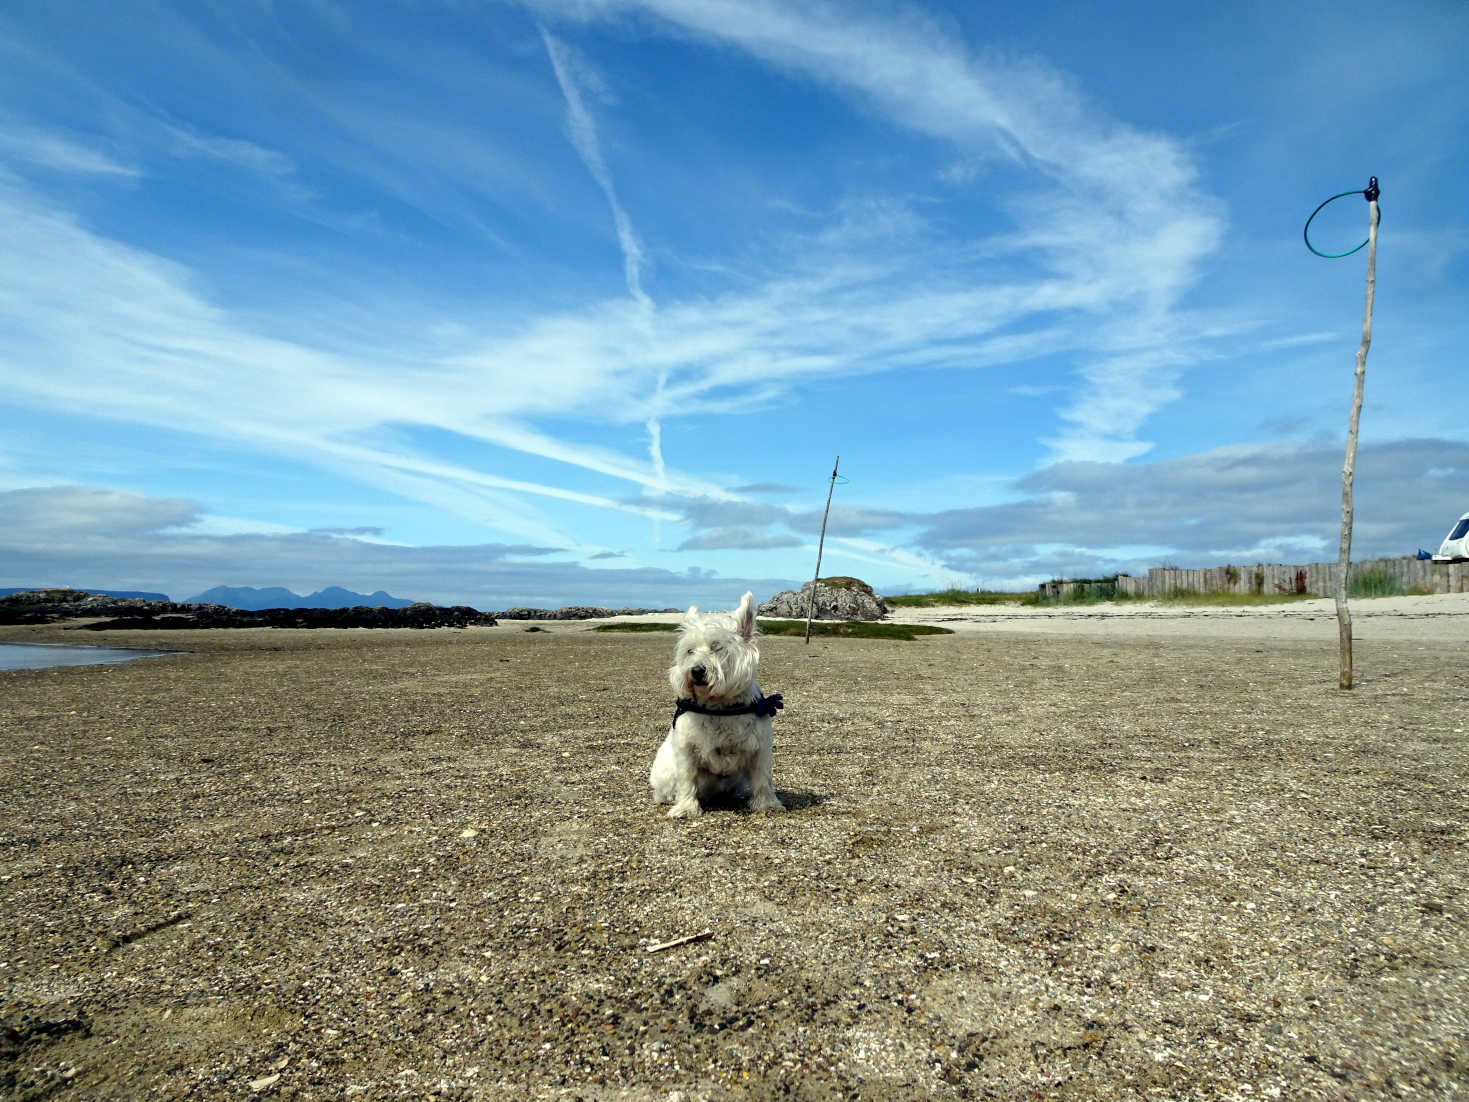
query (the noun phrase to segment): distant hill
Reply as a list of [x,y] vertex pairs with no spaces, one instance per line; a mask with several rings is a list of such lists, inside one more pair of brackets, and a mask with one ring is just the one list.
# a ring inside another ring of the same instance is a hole
[[[118,591],[85,587],[66,587],[79,591],[108,597],[128,599],[140,599],[152,601],[170,601],[169,596],[161,593],[140,591]],[[27,586],[27,587],[0,588],[0,597],[9,596],[17,593],[28,592],[44,589],[53,589],[58,587]]]
[[275,608],[300,609],[337,609],[361,606],[398,609],[408,607],[413,601],[394,597],[380,590],[366,596],[334,585],[305,596],[301,596],[283,587],[239,587],[217,586],[189,599],[190,603],[216,604],[241,610],[256,611]]

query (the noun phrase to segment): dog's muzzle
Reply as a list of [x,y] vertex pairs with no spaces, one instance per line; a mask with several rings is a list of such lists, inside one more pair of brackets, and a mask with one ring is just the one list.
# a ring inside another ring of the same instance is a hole
[[705,687],[708,683],[708,677],[707,672],[703,666],[695,666],[689,672],[689,680],[691,685],[699,687]]

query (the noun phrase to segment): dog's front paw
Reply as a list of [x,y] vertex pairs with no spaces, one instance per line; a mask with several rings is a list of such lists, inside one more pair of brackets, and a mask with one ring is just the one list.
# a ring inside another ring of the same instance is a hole
[[785,812],[786,808],[777,797],[769,793],[764,793],[752,799],[749,805],[751,812],[766,813]]
[[683,801],[675,804],[667,814],[667,817],[674,819],[691,818],[699,816],[702,809],[696,800],[694,801]]

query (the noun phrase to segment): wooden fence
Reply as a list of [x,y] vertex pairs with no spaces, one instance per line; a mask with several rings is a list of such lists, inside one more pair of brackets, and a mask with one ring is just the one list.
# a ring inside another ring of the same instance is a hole
[[[1281,593],[1307,593],[1323,597],[1334,596],[1338,563],[1313,563],[1304,565],[1261,564],[1195,569],[1161,567],[1151,568],[1145,578],[1120,575],[1113,579],[1082,581],[1058,580],[1040,584],[1039,593],[1044,599],[1075,597],[1088,590],[1097,590],[1101,596],[1110,596],[1109,589],[1120,595],[1155,598],[1178,592]],[[1410,557],[1356,561],[1350,567],[1351,577],[1358,578],[1368,571],[1385,575],[1405,592],[1438,593],[1469,593],[1469,562],[1435,563]]]

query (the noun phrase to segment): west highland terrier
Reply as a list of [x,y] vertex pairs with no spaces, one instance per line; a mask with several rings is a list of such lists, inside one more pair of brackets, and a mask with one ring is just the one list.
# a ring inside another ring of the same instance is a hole
[[701,802],[723,794],[747,799],[750,810],[762,813],[786,810],[772,789],[773,716],[783,705],[779,694],[764,696],[756,679],[759,656],[753,597],[748,591],[734,613],[702,613],[690,606],[682,625],[668,677],[678,700],[671,728],[655,757],[649,777],[655,803],[672,805],[669,818],[695,817],[701,813]]

